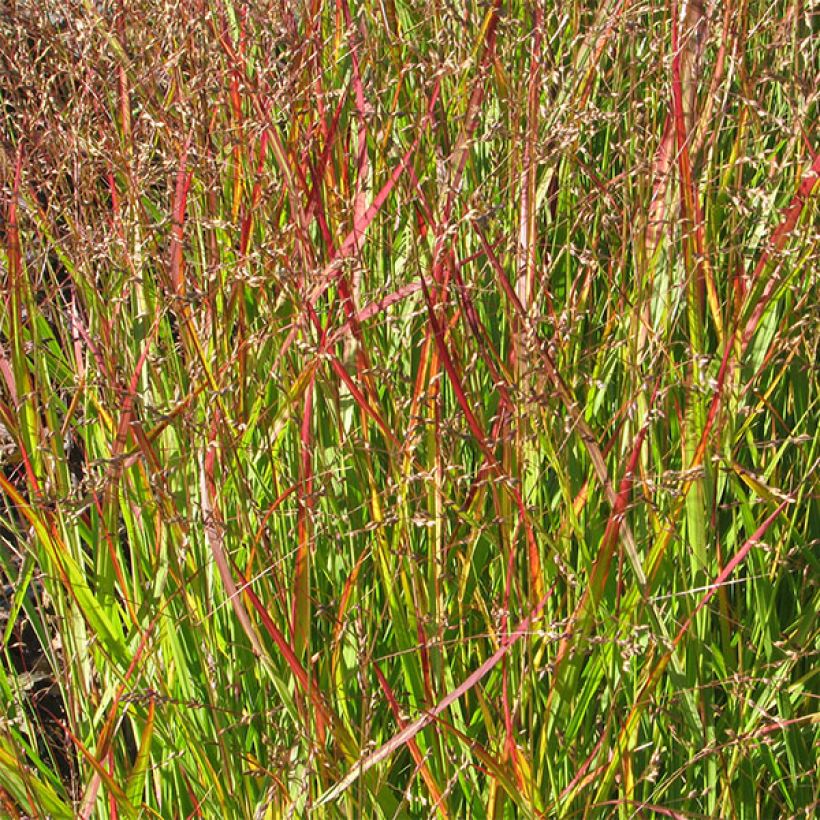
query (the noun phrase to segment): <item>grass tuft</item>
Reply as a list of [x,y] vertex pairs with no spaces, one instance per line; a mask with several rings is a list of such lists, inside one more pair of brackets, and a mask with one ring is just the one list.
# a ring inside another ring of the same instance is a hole
[[321,2],[0,0],[0,576],[0,808],[6,817],[631,817],[811,817],[817,812],[820,487],[818,268],[817,20],[803,3],[758,0],[566,3]]

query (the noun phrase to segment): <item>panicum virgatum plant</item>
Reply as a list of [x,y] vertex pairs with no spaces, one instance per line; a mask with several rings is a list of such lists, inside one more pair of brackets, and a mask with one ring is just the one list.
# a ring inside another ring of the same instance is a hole
[[352,0],[0,0],[0,633],[0,808],[8,818],[565,817],[810,817],[817,811],[820,483],[818,348],[818,15],[809,2],[748,0],[590,1]]

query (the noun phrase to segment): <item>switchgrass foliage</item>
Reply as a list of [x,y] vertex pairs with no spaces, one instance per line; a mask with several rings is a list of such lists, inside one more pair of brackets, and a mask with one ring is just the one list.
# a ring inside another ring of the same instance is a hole
[[414,0],[312,2],[4,0],[0,23],[3,302],[0,323],[3,646],[0,668],[0,799],[8,817],[345,817],[812,816],[818,803],[818,430],[818,19],[803,2],[493,2]]

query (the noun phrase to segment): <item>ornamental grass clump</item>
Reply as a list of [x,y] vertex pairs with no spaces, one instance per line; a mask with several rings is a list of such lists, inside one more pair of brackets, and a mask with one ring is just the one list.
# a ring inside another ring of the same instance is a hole
[[0,19],[0,274],[4,283],[0,323],[0,807],[9,818],[550,817],[611,816],[810,817],[818,807],[818,400],[818,24],[805,3],[745,0],[638,3],[321,2],[2,0]]

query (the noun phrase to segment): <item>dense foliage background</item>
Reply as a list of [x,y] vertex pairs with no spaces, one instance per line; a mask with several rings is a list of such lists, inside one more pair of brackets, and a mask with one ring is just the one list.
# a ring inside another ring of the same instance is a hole
[[0,661],[0,801],[8,817],[332,817],[813,816],[818,799],[818,369],[818,15],[808,2],[534,2],[186,0],[3,0],[0,13],[0,165],[2,188],[0,359],[2,654]]

